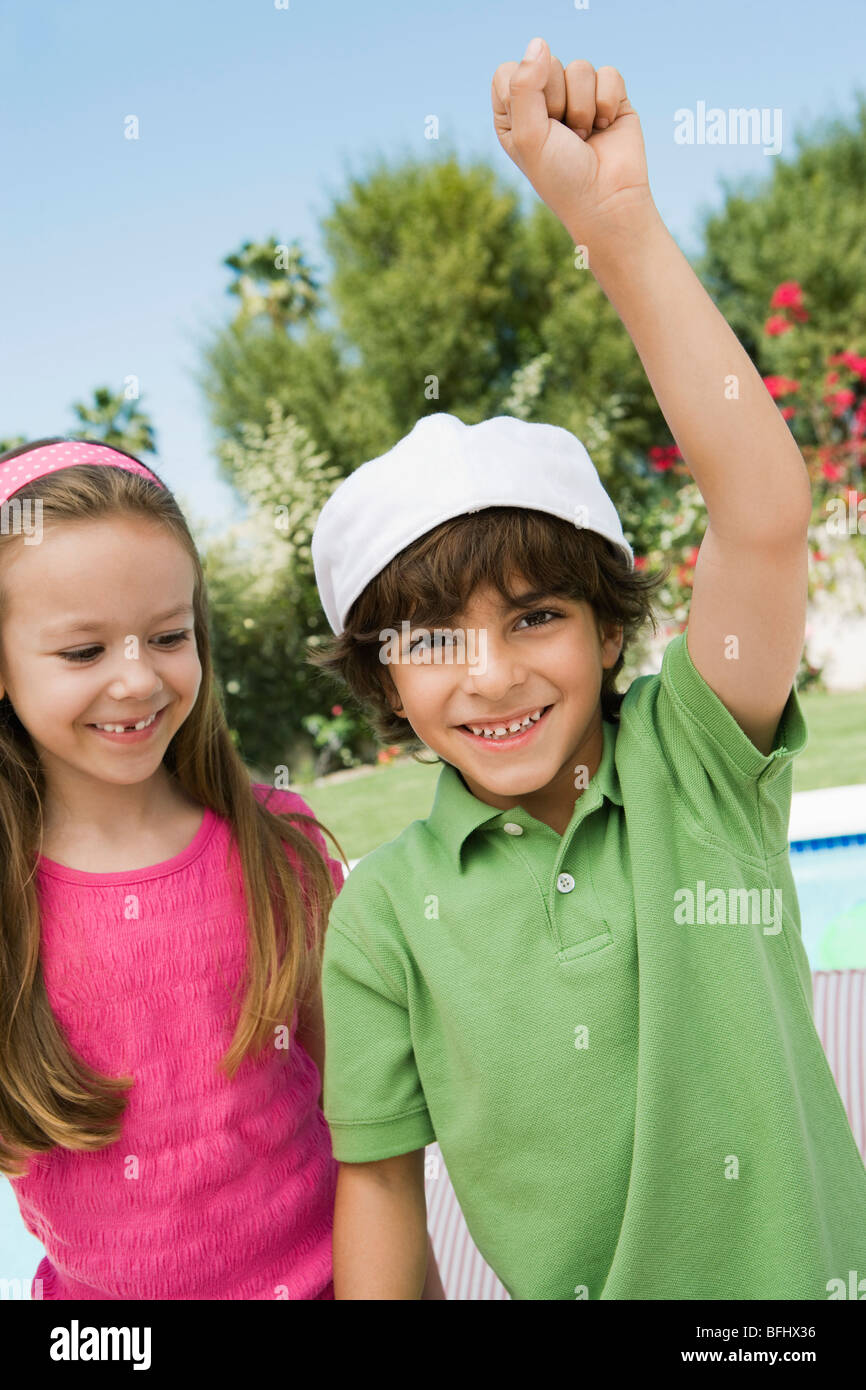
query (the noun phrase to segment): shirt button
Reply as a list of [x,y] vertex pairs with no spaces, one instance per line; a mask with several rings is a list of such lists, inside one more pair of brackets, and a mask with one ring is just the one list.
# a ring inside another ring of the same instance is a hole
[[506,822],[503,826],[504,831],[509,834],[517,836],[523,834],[523,827],[516,823],[510,822]]
[[557,883],[557,888],[559,892],[566,893],[571,892],[575,885],[575,880],[569,873],[563,873],[558,876]]

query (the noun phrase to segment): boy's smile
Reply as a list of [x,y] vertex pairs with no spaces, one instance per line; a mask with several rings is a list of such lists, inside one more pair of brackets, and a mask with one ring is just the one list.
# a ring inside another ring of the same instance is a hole
[[458,726],[469,737],[492,751],[500,751],[507,748],[521,747],[528,742],[535,729],[542,723],[553,706],[548,704],[526,712],[519,711],[498,717],[492,716],[481,723],[468,723]]
[[401,648],[402,660],[387,666],[399,697],[397,713],[407,718],[420,739],[459,771],[468,789],[480,800],[504,810],[518,804],[561,834],[571,819],[576,799],[599,767],[603,746],[600,694],[604,670],[614,665],[621,649],[621,628],[601,630],[589,603],[555,596],[528,595],[529,606],[511,609],[496,589],[477,589],[452,627],[484,635],[486,660],[471,665],[462,652],[453,660],[434,650],[429,660],[418,665],[408,659],[416,640],[414,632]]

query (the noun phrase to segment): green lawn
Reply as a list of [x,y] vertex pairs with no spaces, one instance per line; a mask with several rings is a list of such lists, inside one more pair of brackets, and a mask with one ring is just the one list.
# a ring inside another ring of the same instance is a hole
[[[350,860],[358,858],[396,836],[410,821],[427,816],[432,805],[440,765],[425,768],[406,756],[389,765],[377,766],[346,780],[323,779],[320,785],[300,784],[296,787],[322,822],[336,837]],[[809,729],[809,745],[794,763],[794,791],[801,791],[828,786],[866,783],[866,692],[835,694],[811,693],[800,696]]]

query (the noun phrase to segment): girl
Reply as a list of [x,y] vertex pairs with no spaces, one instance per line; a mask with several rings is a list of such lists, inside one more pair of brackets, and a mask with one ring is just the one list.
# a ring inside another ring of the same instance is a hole
[[34,1279],[33,1296],[54,1299],[332,1299],[331,1232],[337,1167],[319,1100],[323,1058],[319,972],[328,909],[344,879],[309,808],[297,794],[252,784],[228,733],[211,666],[205,581],[195,545],[175,499],[159,478],[126,452],[90,442],[49,439],[0,455],[0,1170],[11,1178],[26,1226],[47,1248]]

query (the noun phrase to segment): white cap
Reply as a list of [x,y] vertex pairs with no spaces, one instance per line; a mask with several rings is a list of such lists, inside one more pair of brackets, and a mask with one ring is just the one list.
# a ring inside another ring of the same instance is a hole
[[546,512],[598,533],[622,548],[631,570],[635,559],[612,503],[583,444],[565,428],[502,415],[468,426],[451,414],[440,412],[420,417],[413,429],[387,452],[359,466],[338,487],[322,508],[312,536],[311,549],[317,585],[324,610],[334,634],[341,634],[351,605],[373,578],[405,547],[447,519],[491,507],[506,506]]

